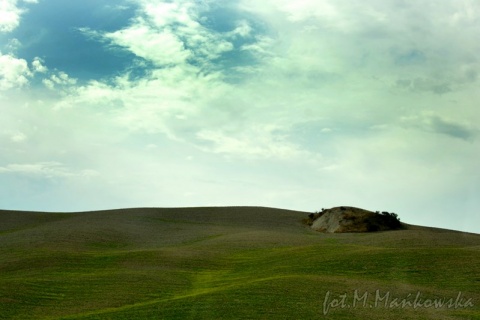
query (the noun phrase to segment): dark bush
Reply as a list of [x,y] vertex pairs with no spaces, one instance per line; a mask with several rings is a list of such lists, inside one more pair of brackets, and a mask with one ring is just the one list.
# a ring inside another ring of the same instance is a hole
[[368,232],[372,232],[379,231],[379,226],[377,224],[373,224],[373,223],[367,221],[367,230]]
[[383,210],[382,214],[375,214],[371,216],[366,219],[367,227],[368,231],[373,231],[390,230],[401,229],[402,225],[399,218],[397,214],[384,211]]

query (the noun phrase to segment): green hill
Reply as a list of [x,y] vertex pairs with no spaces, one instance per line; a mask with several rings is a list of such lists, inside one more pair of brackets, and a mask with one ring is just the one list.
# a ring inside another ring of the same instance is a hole
[[301,222],[309,213],[260,207],[211,207],[213,208],[129,209],[74,213],[53,213],[0,211],[0,319],[420,319],[480,319],[480,235],[440,229],[406,225],[407,229],[383,232],[327,234],[314,231]]

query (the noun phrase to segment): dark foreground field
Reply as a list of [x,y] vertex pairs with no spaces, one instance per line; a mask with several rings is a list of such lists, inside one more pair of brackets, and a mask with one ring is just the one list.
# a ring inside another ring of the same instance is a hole
[[325,234],[313,232],[300,222],[308,213],[259,207],[231,207],[225,208],[133,209],[78,213],[41,213],[0,211],[0,318],[5,319],[403,319],[480,319],[480,235],[437,229],[411,226],[406,230],[357,234]]

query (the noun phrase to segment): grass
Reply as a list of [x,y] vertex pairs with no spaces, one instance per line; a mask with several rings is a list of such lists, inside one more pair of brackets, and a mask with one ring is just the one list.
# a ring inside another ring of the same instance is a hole
[[[65,214],[56,214],[50,218],[47,213],[0,212],[0,222],[8,217],[11,228],[3,228],[0,241],[0,319],[353,319],[480,319],[480,235],[411,226],[408,230],[360,234],[324,234],[314,232],[301,225],[301,220],[307,213],[265,208],[232,208],[130,209],[126,210]],[[374,307],[377,289],[381,297],[388,293],[392,299],[411,297],[420,292],[422,299],[455,299],[460,292],[465,299],[471,299],[473,305],[466,308],[386,307],[381,303]],[[329,303],[344,294],[351,307],[332,307]],[[355,293],[368,295],[368,304],[351,306]],[[330,309],[326,313],[324,304],[327,292]],[[11,220],[18,215],[18,221]]]

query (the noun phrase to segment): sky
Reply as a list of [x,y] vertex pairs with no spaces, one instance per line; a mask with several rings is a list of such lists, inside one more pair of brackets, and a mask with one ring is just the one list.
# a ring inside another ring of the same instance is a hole
[[0,0],[0,209],[48,211],[80,211],[129,207],[243,206],[264,206],[313,212],[335,206],[351,206],[397,213],[403,222],[480,233],[480,108],[480,2],[475,0],[300,0],[220,0],[172,1],[153,0]]

